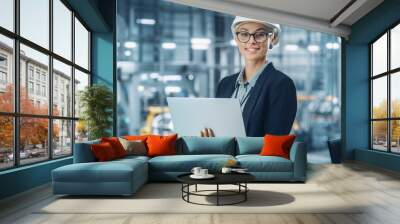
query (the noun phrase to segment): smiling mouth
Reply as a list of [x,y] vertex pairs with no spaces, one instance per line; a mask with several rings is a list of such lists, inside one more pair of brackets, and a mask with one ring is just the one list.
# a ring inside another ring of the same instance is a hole
[[246,51],[251,52],[256,52],[260,49],[258,48],[245,48]]

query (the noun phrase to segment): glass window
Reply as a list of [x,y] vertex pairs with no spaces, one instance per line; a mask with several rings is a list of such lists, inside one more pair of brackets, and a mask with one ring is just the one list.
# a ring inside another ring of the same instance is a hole
[[13,21],[14,15],[14,8],[13,4],[14,0],[1,0],[0,3],[0,26],[7,29],[11,31],[14,31],[14,25]]
[[83,120],[77,120],[79,121],[75,121],[75,141],[76,143],[83,142],[88,140],[88,130],[86,122]]
[[46,86],[42,86],[42,93],[41,91],[42,96],[44,96],[45,98],[46,94]]
[[34,0],[36,1],[28,0],[20,0],[20,31],[22,36],[31,41],[43,47],[48,49],[49,45],[49,0]]
[[[372,76],[386,72],[386,74],[378,78],[371,77],[371,84],[372,106],[373,104],[371,126],[372,138],[372,149],[381,150],[396,153],[400,153],[400,146],[399,141],[400,137],[400,92],[398,86],[400,86],[400,72],[394,70],[400,67],[399,53],[400,49],[400,25],[396,25],[392,30],[387,30],[385,34],[377,40],[371,45],[372,63]],[[387,38],[390,33],[390,44],[388,49],[387,42]],[[387,69],[387,62],[390,61],[390,69]],[[390,103],[390,111],[386,111],[388,107],[387,103]],[[388,85],[387,79],[390,79],[390,87]],[[389,126],[390,130],[387,130],[387,123]],[[387,58],[387,52],[389,52],[389,58]],[[390,95],[387,96],[389,90]]]
[[[63,87],[63,83],[72,83],[71,66],[65,64],[55,59],[53,61],[53,79],[54,77],[53,86],[54,91],[53,98],[53,115],[61,116],[66,117],[72,117],[72,91],[69,87],[68,89],[64,88]],[[66,97],[65,102],[63,98],[62,101],[58,101],[59,91],[58,93],[59,88],[61,91],[61,95],[65,97]],[[65,107],[67,109],[62,114],[61,107]],[[58,81],[61,80],[61,82]]]
[[384,151],[387,151],[388,147],[387,146],[387,121],[373,121],[372,124],[372,133],[373,149]]
[[391,30],[391,39],[390,37],[391,43],[391,69],[399,68],[400,66],[400,24]]
[[58,157],[70,155],[72,154],[72,121],[70,120],[63,120],[57,119],[53,121],[53,157]]
[[80,96],[81,92],[85,89],[85,87],[89,86],[89,75],[80,71],[81,70],[75,69],[75,117],[79,117],[81,113],[80,100]]
[[13,150],[14,146],[13,143],[14,131],[13,133],[14,128],[13,123],[13,117],[9,116],[1,116],[0,114],[0,127],[1,125],[0,132],[0,170],[7,168],[12,167],[14,163],[14,154]]
[[377,118],[386,118],[388,117],[387,112],[387,77],[385,76],[373,80],[373,84],[372,89],[373,97],[372,102],[373,100],[373,114],[372,118],[376,119]]
[[29,70],[28,71],[29,75],[29,79],[32,79],[33,81],[34,77],[34,73],[33,68],[32,66],[29,66]]
[[391,89],[390,87],[391,93],[391,117],[396,118],[400,118],[400,88],[399,90],[400,84],[400,72],[393,74],[391,74]]
[[79,20],[75,17],[75,63],[79,65],[84,68],[89,70],[89,33]]
[[396,153],[400,153],[400,120],[392,120],[391,123],[391,151]]
[[40,84],[36,84],[36,95],[40,95]]
[[[0,112],[13,113],[16,105],[19,109],[18,113],[10,115],[0,115],[0,170],[15,166],[33,163],[49,159],[50,148],[54,157],[59,157],[72,154],[74,119],[74,109],[73,98],[77,100],[79,106],[79,96],[73,95],[89,85],[90,55],[90,33],[78,19],[73,17],[74,13],[66,0],[0,0]],[[20,44],[18,55],[19,61],[19,74],[15,74],[14,70],[15,66],[14,41]],[[13,135],[14,118],[20,120],[19,135]],[[53,53],[72,63],[68,65],[51,57]],[[19,93],[15,94],[15,78],[19,80]],[[77,70],[77,78],[72,80],[73,71],[78,67],[84,72]],[[4,29],[14,33],[11,38],[3,34]],[[16,2],[19,6],[19,18],[15,16]],[[21,160],[14,160],[13,150],[19,155]],[[17,138],[20,145],[16,146],[12,145]],[[48,133],[50,124],[53,129],[52,133]],[[52,89],[50,89],[50,77],[53,81]],[[50,105],[52,108],[52,114],[48,114]],[[81,111],[77,105],[77,117]],[[19,95],[19,100],[14,99],[14,95]],[[73,93],[74,85],[78,91]],[[53,106],[49,103],[52,96]],[[54,44],[50,50],[50,42]],[[76,49],[71,45],[74,41]],[[48,74],[51,69],[54,74]],[[50,142],[54,147],[48,147]],[[39,119],[35,115],[42,115]],[[50,58],[54,63],[49,63]],[[15,30],[19,30],[18,36]],[[64,117],[60,121],[59,116]],[[13,23],[19,21],[18,25]],[[72,55],[77,55],[73,59]],[[71,35],[75,32],[75,36]]]
[[71,22],[72,16],[72,12],[59,0],[53,0],[53,39],[54,37],[53,44],[53,51],[66,59],[71,60],[71,52],[72,44],[71,40],[72,36],[72,26]]
[[[6,37],[0,34],[0,92],[0,112],[14,112],[14,88],[13,77],[14,73],[13,72],[13,67],[11,61],[6,59],[8,58],[13,59],[13,43],[12,39]],[[0,12],[1,14],[1,9]]]
[[28,82],[28,84],[29,94],[33,94],[34,92],[34,86],[33,82],[29,81],[31,82]]
[[[48,103],[49,101],[47,91],[46,87],[44,91],[44,95],[41,89],[40,81],[41,73],[40,71],[44,72],[47,77],[48,71],[48,56],[33,49],[25,45],[21,44],[20,75],[21,84],[20,89],[20,107],[21,113],[29,114],[33,114],[48,115]],[[35,94],[30,95],[27,89],[26,82],[27,78],[26,69],[27,66],[31,66],[35,68],[37,76],[38,81],[36,85],[36,89]],[[43,102],[39,105],[38,104],[34,105],[30,102],[31,99]],[[45,83],[47,87],[48,86],[47,80]],[[29,65],[26,64],[29,63]]]
[[8,63],[7,62],[7,55],[0,54],[0,67],[6,67]]
[[3,71],[0,70],[0,86],[4,88],[6,86],[7,82],[7,73]]
[[377,40],[372,46],[373,53],[372,58],[372,64],[373,76],[380,74],[387,71],[387,34],[385,34]]
[[48,146],[48,119],[40,118],[21,117],[20,120],[20,153],[19,151],[20,157],[20,164],[25,164],[34,163],[40,161],[49,159]]

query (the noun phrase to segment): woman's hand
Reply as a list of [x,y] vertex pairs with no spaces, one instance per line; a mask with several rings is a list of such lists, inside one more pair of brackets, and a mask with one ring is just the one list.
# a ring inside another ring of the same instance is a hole
[[213,130],[210,128],[203,128],[205,129],[201,130],[201,134],[200,132],[201,137],[215,137]]

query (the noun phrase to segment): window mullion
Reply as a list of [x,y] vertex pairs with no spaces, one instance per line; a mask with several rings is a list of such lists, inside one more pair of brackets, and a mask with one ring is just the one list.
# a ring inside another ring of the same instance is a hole
[[[71,34],[72,36],[71,40],[72,42],[71,57],[73,66],[71,67],[72,71],[71,76],[72,81],[71,84],[72,97],[71,114],[72,112],[71,117],[75,118],[75,19],[74,21],[75,15],[75,13],[76,12],[72,11],[71,21],[72,25],[72,30]],[[74,155],[75,135],[75,130],[76,122],[77,121],[73,120],[71,126],[72,124],[71,141],[71,145],[72,155]]]
[[[18,38],[15,38],[14,41],[14,78],[14,110],[15,114],[19,114],[20,110],[20,104],[19,106],[20,96],[20,42]],[[19,155],[20,143],[20,118],[14,115],[14,136],[13,134],[14,142],[14,166],[20,166],[20,153]],[[14,29],[17,35],[19,35],[20,27],[19,11],[20,5],[20,0],[14,0]]]
[[[392,118],[391,113],[391,73],[387,74],[387,85],[388,93],[387,91],[388,103],[387,107],[388,113],[388,118]],[[387,33],[387,71],[391,70],[390,69],[390,28]],[[391,136],[391,125],[392,121],[390,120],[389,120],[387,125],[388,139],[388,152],[391,152],[391,141],[392,143]]]
[[[49,55],[49,61],[48,82],[48,93],[49,91],[48,97],[49,107],[48,114],[49,112],[48,127],[48,143],[49,160],[53,159],[53,118],[52,120],[53,112],[53,79],[53,59],[52,55]],[[53,0],[49,0],[49,48],[50,52],[53,52]]]

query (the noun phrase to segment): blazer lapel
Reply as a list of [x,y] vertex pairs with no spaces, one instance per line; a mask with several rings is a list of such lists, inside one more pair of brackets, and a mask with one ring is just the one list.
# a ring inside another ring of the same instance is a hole
[[274,69],[272,62],[267,65],[267,66],[259,77],[256,83],[251,91],[248,101],[247,101],[243,110],[243,118],[245,126],[246,132],[247,133],[250,118],[253,110],[259,97],[260,97],[262,88],[265,87],[265,81],[268,76],[268,74],[272,72]]
[[225,90],[222,97],[227,98],[231,98],[232,95],[235,90],[235,86],[237,78],[239,74],[240,73],[238,73],[234,75],[229,81],[228,85],[224,86]]

